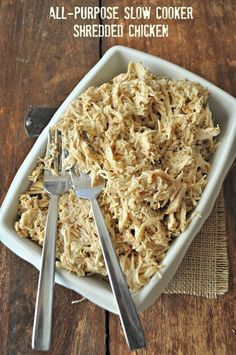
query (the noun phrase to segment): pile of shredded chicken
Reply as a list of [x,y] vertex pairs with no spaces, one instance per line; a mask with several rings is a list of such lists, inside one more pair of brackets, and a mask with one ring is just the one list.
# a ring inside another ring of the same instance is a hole
[[[74,166],[85,172],[90,173],[94,185],[102,177],[107,184],[99,197],[99,202],[122,268],[131,290],[136,291],[146,284],[158,270],[172,240],[184,231],[190,219],[190,213],[198,203],[207,181],[206,175],[210,167],[209,160],[217,145],[214,138],[219,132],[219,127],[214,125],[209,107],[207,90],[198,84],[183,80],[172,80],[155,76],[138,63],[130,63],[127,73],[118,75],[110,82],[97,87],[91,87],[73,101],[57,125],[58,130],[62,132],[69,155],[66,159],[67,167]],[[57,254],[57,266],[81,276],[91,274],[107,275],[88,200],[79,200],[72,189],[60,197],[59,204]],[[49,198],[43,187],[43,172],[45,160],[40,161],[30,178],[32,182],[28,191],[20,196],[19,209],[19,219],[14,226],[20,236],[30,238],[42,246]]]

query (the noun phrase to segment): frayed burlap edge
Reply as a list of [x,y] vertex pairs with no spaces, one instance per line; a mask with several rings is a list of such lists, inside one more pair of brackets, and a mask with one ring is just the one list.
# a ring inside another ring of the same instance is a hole
[[195,238],[189,249],[176,274],[164,292],[168,294],[186,294],[198,296],[203,296],[209,298],[215,298],[220,295],[222,295],[228,291],[228,266],[227,247],[225,221],[225,207],[223,193],[223,189],[218,197],[212,213],[205,223],[200,233]]

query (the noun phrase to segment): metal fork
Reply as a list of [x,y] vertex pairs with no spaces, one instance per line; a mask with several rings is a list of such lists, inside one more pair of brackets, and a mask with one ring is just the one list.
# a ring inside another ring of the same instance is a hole
[[76,175],[73,167],[70,172],[74,189],[78,197],[84,199],[89,199],[91,203],[92,211],[96,227],[106,266],[111,287],[118,307],[120,320],[125,334],[126,340],[130,349],[131,350],[146,347],[146,343],[144,334],[137,311],[123,274],[117,257],[112,244],[109,233],[97,200],[97,196],[101,193],[105,183],[103,183],[95,187],[91,187],[91,177],[87,174],[80,172],[79,176]]
[[48,212],[45,230],[45,234],[42,253],[42,263],[39,278],[34,319],[32,339],[32,348],[36,350],[46,351],[49,350],[51,343],[52,317],[54,283],[55,265],[55,254],[57,230],[58,208],[58,202],[59,196],[69,190],[70,179],[68,177],[65,172],[63,161],[65,157],[64,150],[59,155],[59,135],[56,129],[54,135],[54,141],[53,139],[51,129],[48,136],[47,152],[46,155],[50,158],[52,145],[55,143],[56,153],[52,163],[54,170],[58,175],[52,175],[51,171],[45,168],[44,177],[44,187],[50,196]]

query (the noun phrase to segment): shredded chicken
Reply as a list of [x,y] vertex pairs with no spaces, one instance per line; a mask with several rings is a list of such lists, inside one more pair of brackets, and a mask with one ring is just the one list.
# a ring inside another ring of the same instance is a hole
[[[190,220],[190,213],[198,203],[207,181],[207,174],[210,168],[209,160],[217,146],[214,137],[219,134],[219,127],[214,125],[209,107],[207,90],[198,84],[183,80],[172,80],[155,76],[138,63],[130,63],[127,73],[118,75],[110,82],[97,87],[90,87],[70,105],[57,126],[64,136],[65,144],[69,154],[65,161],[68,167],[74,166],[85,172],[90,173],[94,186],[102,177],[107,184],[98,199],[117,254],[131,290],[136,291],[146,284],[159,269],[172,240],[184,231]],[[92,216],[89,201],[78,199],[74,192],[71,190],[60,197],[59,204],[57,252],[57,266],[81,276],[91,274],[107,275]],[[19,219],[14,226],[20,236],[29,238],[42,245],[49,197],[43,188],[43,171],[46,160],[40,160],[30,179],[32,182],[28,191],[19,197]]]

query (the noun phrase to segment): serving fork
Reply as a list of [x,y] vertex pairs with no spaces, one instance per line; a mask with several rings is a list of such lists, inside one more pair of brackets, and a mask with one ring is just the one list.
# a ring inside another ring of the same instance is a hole
[[91,178],[89,174],[85,174],[81,171],[79,176],[75,173],[75,169],[71,168],[70,172],[74,190],[79,198],[90,200],[94,219],[101,247],[111,286],[117,305],[119,311],[119,315],[126,339],[128,345],[131,351],[140,348],[145,347],[146,343],[144,334],[137,311],[123,274],[117,257],[112,244],[109,233],[97,200],[98,195],[101,193],[105,185],[104,183],[94,187],[91,187]]
[[[46,351],[49,350],[51,342],[52,318],[55,266],[55,256],[57,231],[58,209],[58,202],[59,196],[69,190],[70,186],[70,179],[68,175],[65,171],[64,162],[65,155],[64,153],[63,144],[59,144],[59,135],[58,130],[54,130],[54,140],[53,137],[53,133],[50,129],[48,136],[48,139],[46,157],[52,159],[53,170],[46,167],[44,173],[44,188],[48,193],[50,197],[49,204],[42,254],[42,261],[39,278],[34,318],[32,340],[32,348],[36,350]],[[55,148],[55,156],[52,156],[52,149],[53,143]],[[59,154],[60,145],[62,148],[61,154]]]

